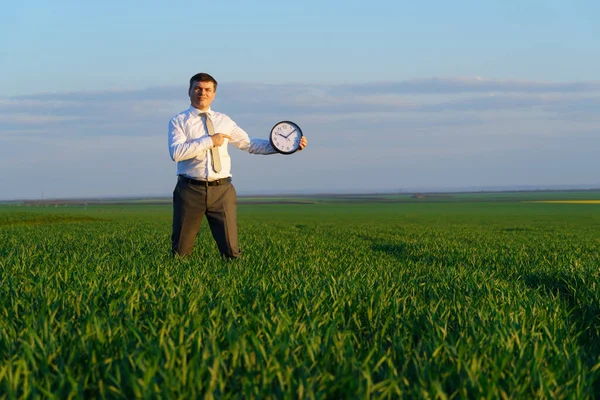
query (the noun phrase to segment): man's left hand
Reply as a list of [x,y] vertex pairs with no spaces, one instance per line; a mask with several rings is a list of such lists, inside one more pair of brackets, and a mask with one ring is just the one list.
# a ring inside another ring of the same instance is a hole
[[306,136],[303,136],[300,141],[299,146],[299,150],[303,150],[307,145],[308,142]]

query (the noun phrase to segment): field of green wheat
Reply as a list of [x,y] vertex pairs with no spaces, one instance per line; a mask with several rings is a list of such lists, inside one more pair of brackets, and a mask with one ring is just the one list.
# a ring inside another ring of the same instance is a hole
[[238,209],[242,260],[222,262],[204,221],[193,256],[185,261],[169,258],[171,213],[169,205],[34,207],[0,206],[0,398],[184,398],[433,398],[594,398],[600,395],[600,204],[533,203],[473,196],[465,199],[394,202],[316,202],[312,204],[243,204]]

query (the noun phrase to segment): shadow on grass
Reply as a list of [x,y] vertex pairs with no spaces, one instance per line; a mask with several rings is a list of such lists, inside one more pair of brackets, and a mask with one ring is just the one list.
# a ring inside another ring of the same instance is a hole
[[[600,361],[600,297],[589,285],[596,277],[557,271],[553,273],[536,272],[525,275],[523,279],[526,286],[531,289],[538,290],[564,303],[569,311],[568,318],[570,323],[578,334],[577,339],[583,355],[581,360],[590,370]],[[432,265],[439,263],[449,265],[474,264],[464,257],[466,253],[457,252],[451,253],[439,252],[433,253],[417,243],[387,243],[383,240],[366,237],[361,238],[370,241],[371,249],[375,252],[379,252],[395,257],[398,261]],[[600,398],[600,370],[594,374],[593,391],[596,398]],[[497,264],[494,260],[481,259],[477,265],[487,265],[491,268]]]
[[395,257],[398,261],[421,262],[434,262],[438,258],[430,254],[425,254],[416,244],[391,244],[381,239],[374,238],[366,235],[358,235],[359,238],[369,243],[372,251],[378,253],[383,253]]
[[[371,246],[372,251],[389,255],[395,257],[400,263],[410,263],[422,265],[428,265],[439,264],[448,262],[448,254],[443,252],[435,253],[417,244],[388,244],[375,241],[372,241]],[[455,254],[451,261],[454,263],[458,263],[462,261],[456,258]]]
[[[524,282],[529,288],[536,289],[541,289],[557,297],[566,303],[570,312],[569,316],[571,321],[579,332],[582,332],[578,339],[580,346],[584,349],[585,359],[585,363],[591,368],[595,366],[600,356],[600,307],[589,287],[581,276],[563,273],[552,274],[542,273],[528,274],[524,278]],[[594,392],[600,395],[600,377],[594,383]]]
[[[570,312],[569,317],[577,329],[582,333],[579,337],[580,344],[585,351],[587,362],[591,367],[595,366],[600,357],[600,303],[597,298],[597,294],[593,293],[582,276],[574,274],[558,273],[554,274],[540,273],[533,273],[524,276],[525,285],[532,289],[541,289],[565,302]],[[417,245],[396,245],[373,242],[371,246],[373,251],[385,253],[394,257],[400,261],[405,261],[420,264],[450,263],[454,265],[466,262],[463,256],[455,254],[449,261],[444,254],[433,254],[424,250]],[[595,387],[600,395],[600,378]]]

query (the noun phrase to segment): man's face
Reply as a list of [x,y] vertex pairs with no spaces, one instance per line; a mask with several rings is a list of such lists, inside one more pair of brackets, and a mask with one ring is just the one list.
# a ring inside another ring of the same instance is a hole
[[189,91],[189,95],[191,102],[192,106],[203,111],[208,110],[215,96],[216,92],[213,82],[207,81],[193,81],[193,82]]

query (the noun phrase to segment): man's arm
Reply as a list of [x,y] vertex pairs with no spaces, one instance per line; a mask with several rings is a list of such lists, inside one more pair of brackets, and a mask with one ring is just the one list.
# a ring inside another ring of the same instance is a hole
[[172,119],[169,123],[169,129],[168,140],[170,156],[176,162],[194,158],[213,147],[213,142],[210,136],[206,136],[193,140],[189,140],[180,124],[176,120]]
[[234,146],[251,154],[261,154],[265,155],[278,153],[273,147],[268,139],[262,139],[250,138],[248,134],[234,122],[231,121],[233,127],[229,135],[231,136],[230,143]]

